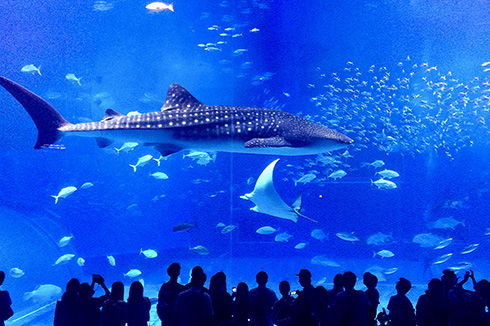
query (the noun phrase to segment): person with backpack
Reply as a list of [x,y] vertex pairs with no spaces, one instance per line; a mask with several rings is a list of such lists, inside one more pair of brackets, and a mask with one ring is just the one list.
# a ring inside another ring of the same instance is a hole
[[203,270],[200,266],[197,266],[192,269],[191,276],[191,289],[181,292],[178,296],[174,306],[174,319],[177,326],[215,326],[213,309],[210,295],[204,291],[204,284],[207,277]]

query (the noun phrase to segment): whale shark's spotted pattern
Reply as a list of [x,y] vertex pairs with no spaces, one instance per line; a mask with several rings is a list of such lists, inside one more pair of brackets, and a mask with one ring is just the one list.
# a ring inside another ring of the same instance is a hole
[[280,119],[287,117],[288,114],[284,115],[285,112],[270,110],[267,112],[254,108],[242,108],[223,106],[206,106],[201,109],[175,109],[158,112],[145,113],[140,115],[130,116],[110,117],[98,122],[83,123],[63,126],[58,130],[67,132],[76,131],[110,130],[123,129],[154,129],[181,128],[181,135],[191,137],[215,136],[237,134],[246,134],[252,131],[260,136],[278,132],[281,123]]
[[0,76],[0,84],[10,92],[24,107],[32,117],[39,131],[35,149],[47,147],[66,134],[70,134],[95,138],[100,147],[108,146],[113,141],[132,141],[155,147],[163,156],[185,149],[288,155],[308,155],[320,153],[347,146],[353,141],[348,137],[336,131],[282,111],[262,108],[227,106],[218,105],[214,106],[202,104],[180,85],[174,83],[168,88],[167,96],[161,111],[128,116],[123,115],[111,109],[107,110],[104,118],[98,122],[72,124],[66,121],[49,103],[15,83]]

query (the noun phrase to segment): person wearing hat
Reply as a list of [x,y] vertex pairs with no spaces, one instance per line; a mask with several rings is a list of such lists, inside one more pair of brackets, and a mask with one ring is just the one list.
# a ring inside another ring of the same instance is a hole
[[301,269],[299,273],[295,275],[299,277],[299,283],[304,289],[300,291],[296,291],[298,296],[294,303],[295,309],[295,320],[297,325],[309,326],[318,325],[318,323],[315,316],[316,310],[317,295],[315,289],[311,283],[311,272],[306,269]]

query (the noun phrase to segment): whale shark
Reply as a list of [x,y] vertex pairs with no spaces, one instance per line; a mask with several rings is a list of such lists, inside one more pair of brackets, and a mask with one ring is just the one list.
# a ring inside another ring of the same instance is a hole
[[301,192],[298,196],[293,205],[289,206],[284,202],[276,190],[273,181],[273,174],[275,166],[280,159],[276,159],[264,169],[257,180],[253,191],[240,197],[240,198],[251,201],[256,205],[250,209],[257,212],[297,222],[299,216],[309,219],[310,221],[317,222],[301,214]]
[[179,84],[173,84],[169,87],[165,101],[160,111],[126,116],[108,108],[102,121],[73,124],[64,119],[62,115],[45,100],[16,83],[4,77],[0,77],[0,83],[25,109],[32,119],[38,130],[37,140],[34,149],[50,147],[64,136],[71,135],[95,138],[99,147],[104,148],[115,142],[135,142],[153,147],[160,152],[163,157],[184,149],[200,151],[213,151],[291,156],[311,155],[328,152],[348,146],[354,141],[344,134],[286,112],[272,109],[261,108],[203,104]]

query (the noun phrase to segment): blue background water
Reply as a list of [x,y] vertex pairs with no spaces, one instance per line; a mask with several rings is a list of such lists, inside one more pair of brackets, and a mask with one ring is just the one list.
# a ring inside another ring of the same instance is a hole
[[[158,157],[157,151],[139,146],[133,152],[116,154],[113,146],[100,150],[91,139],[63,138],[64,150],[33,150],[37,130],[21,106],[6,91],[0,91],[0,176],[1,234],[0,269],[21,268],[26,274],[19,280],[8,276],[4,287],[11,291],[15,310],[26,312],[39,306],[22,300],[22,295],[40,284],[54,284],[62,288],[71,276],[87,281],[92,273],[102,273],[109,282],[119,280],[130,268],[139,268],[147,284],[163,283],[166,267],[174,260],[183,262],[183,274],[198,263],[211,275],[223,268],[234,285],[241,279],[252,285],[256,271],[266,269],[274,285],[285,279],[295,282],[294,273],[301,268],[311,268],[316,282],[351,268],[359,275],[370,266],[398,267],[400,271],[386,278],[392,283],[402,275],[422,284],[455,262],[470,261],[479,278],[488,277],[486,228],[489,211],[488,174],[488,134],[476,125],[471,106],[456,102],[456,110],[461,116],[459,132],[437,138],[434,132],[380,110],[375,112],[374,134],[363,137],[356,131],[345,133],[357,141],[349,150],[353,158],[339,157],[348,175],[338,181],[317,182],[335,170],[307,165],[316,157],[282,157],[275,171],[275,186],[287,204],[293,202],[298,192],[303,192],[303,214],[318,220],[316,224],[302,218],[296,223],[249,211],[251,203],[238,198],[254,188],[247,180],[258,175],[276,156],[218,153],[216,161],[203,167],[177,153],[157,167],[154,161],[134,173],[129,166],[146,153]],[[0,3],[0,74],[15,81],[49,101],[70,122],[100,121],[108,107],[125,114],[131,111],[148,112],[160,110],[169,84],[180,83],[204,103],[278,108],[313,119],[339,131],[352,130],[351,122],[368,114],[360,110],[351,121],[342,116],[337,126],[321,119],[336,101],[331,98],[318,107],[312,98],[324,92],[327,84],[334,84],[333,72],[345,80],[358,68],[360,82],[365,80],[374,85],[368,71],[373,64],[380,79],[389,72],[392,81],[414,72],[410,90],[380,91],[389,94],[421,95],[434,107],[438,97],[427,95],[426,81],[437,83],[450,71],[473,100],[480,97],[486,75],[480,64],[488,61],[489,7],[484,2],[464,1],[271,1],[175,2],[175,12],[148,13],[145,1],[78,1],[74,4],[47,0],[39,3],[5,0]],[[407,146],[391,151],[381,149],[373,138],[386,127],[377,123],[381,117],[388,117],[393,125],[411,125],[415,128],[395,139],[398,143],[409,137]],[[370,184],[376,170],[361,164],[383,159],[386,168],[400,172],[396,190],[380,190]],[[430,232],[455,241],[441,252],[422,248],[411,241],[415,235]],[[288,243],[276,243],[273,236],[260,236],[254,231],[265,224],[294,235]],[[427,223],[448,216],[465,223],[452,230],[428,230]],[[78,191],[55,205],[52,196],[67,186],[80,187],[84,182],[93,182],[94,187]],[[378,232],[393,234],[393,244],[376,247],[366,245],[367,237]],[[316,255],[323,255],[342,265],[337,268],[314,265],[309,261]],[[314,168],[318,171],[316,181],[295,187],[293,181]],[[186,221],[198,224],[190,233],[173,234],[172,226]],[[335,237],[336,232],[353,232],[362,241],[352,244]],[[455,255],[447,264],[430,267],[430,260],[449,252]],[[65,252],[77,254],[74,260],[63,266],[50,266]],[[152,261],[138,255],[140,248],[157,250],[160,256]],[[329,234],[329,241],[320,242],[309,235],[317,227]],[[395,257],[381,260],[371,255],[382,248],[395,252]],[[188,246],[205,245],[211,253],[203,257],[188,250]],[[41,65],[41,75],[20,72],[27,64]],[[215,227],[218,222],[239,226],[227,235]],[[466,256],[458,255],[465,246],[479,242],[478,250]],[[225,41],[217,51],[207,51],[197,45]],[[68,247],[58,248],[57,243],[62,236],[75,235]],[[148,174],[159,170],[168,174],[169,180],[155,180]],[[80,86],[65,79],[68,72],[82,78]],[[422,135],[428,135],[429,145],[418,152]],[[478,115],[486,119],[485,102],[478,104]],[[114,268],[106,262],[106,255],[115,255],[117,264]],[[439,148],[443,139],[448,145],[450,158]],[[75,264],[77,256],[87,259],[84,269]],[[355,103],[362,105],[362,98],[343,93]],[[309,242],[304,250],[293,249],[298,242]],[[418,99],[406,103],[417,113]],[[428,110],[419,116],[436,116],[436,110]],[[232,52],[239,48],[248,50],[239,56]],[[438,71],[424,72],[426,63]],[[236,31],[224,32],[226,27],[234,27]],[[433,93],[448,94],[448,90],[438,90]],[[359,143],[368,146],[357,151]],[[346,82],[335,84],[346,89]],[[386,104],[397,100],[385,98]],[[208,30],[218,24],[219,30]]]

